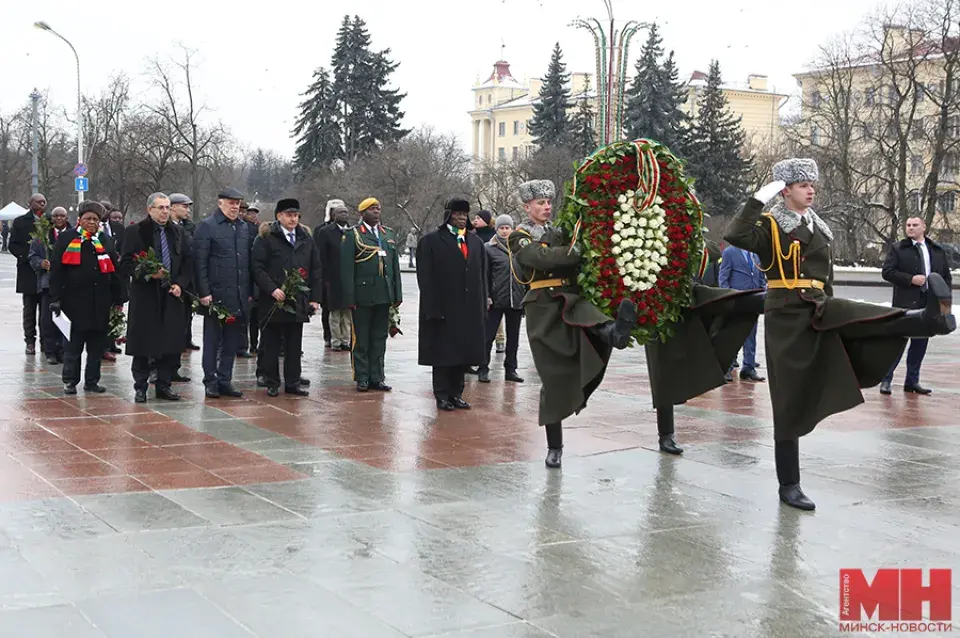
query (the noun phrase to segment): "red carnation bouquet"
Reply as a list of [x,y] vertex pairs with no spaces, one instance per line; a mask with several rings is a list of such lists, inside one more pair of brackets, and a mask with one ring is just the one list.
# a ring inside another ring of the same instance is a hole
[[584,161],[577,170],[564,207],[557,217],[556,225],[568,230],[580,244],[584,259],[578,281],[583,297],[612,317],[623,298],[630,298],[637,305],[639,321],[632,334],[640,345],[671,336],[670,326],[690,302],[693,278],[701,271],[705,245],[702,236],[702,207],[693,192],[692,181],[684,176],[682,162],[664,146],[653,140],[618,141],[600,149]]

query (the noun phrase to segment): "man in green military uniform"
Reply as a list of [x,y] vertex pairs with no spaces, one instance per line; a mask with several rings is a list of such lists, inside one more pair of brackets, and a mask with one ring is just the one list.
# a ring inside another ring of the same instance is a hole
[[[792,159],[778,163],[773,170],[774,180],[748,200],[732,221],[724,239],[731,244],[759,255],[762,268],[768,272],[768,289],[765,301],[765,347],[774,417],[775,456],[781,501],[792,507],[811,511],[816,505],[800,490],[799,438],[811,432],[822,419],[864,403],[861,388],[877,386],[904,349],[907,337],[925,337],[952,332],[957,325],[950,311],[951,290],[939,275],[930,274],[926,309],[916,310],[895,309],[833,297],[832,231],[812,209],[818,172],[816,163],[809,159]],[[780,193],[783,198],[769,213],[762,214],[765,203]]]
[[361,223],[344,233],[341,253],[341,275],[344,306],[353,310],[353,338],[352,359],[357,391],[364,392],[371,390],[390,391],[391,387],[385,384],[384,363],[389,326],[389,314],[391,306],[398,307],[402,301],[401,277],[397,236],[392,230],[380,224],[381,205],[375,198],[369,198],[360,203]]
[[539,423],[545,426],[548,446],[547,467],[560,468],[562,452],[562,420],[581,411],[602,380],[613,348],[623,349],[628,345],[631,331],[637,321],[636,306],[628,299],[621,303],[616,321],[612,320],[580,296],[577,281],[581,258],[579,249],[562,230],[549,225],[556,186],[549,180],[533,180],[520,185],[519,194],[528,218],[508,237],[508,245],[522,272],[513,273],[529,290],[523,300],[528,336],[535,365],[542,382],[539,410]]

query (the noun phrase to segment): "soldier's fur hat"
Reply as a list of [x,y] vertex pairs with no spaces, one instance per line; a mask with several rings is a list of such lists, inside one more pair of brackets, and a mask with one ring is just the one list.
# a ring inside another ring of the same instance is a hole
[[817,182],[819,177],[817,164],[813,159],[803,158],[795,158],[778,162],[773,169],[773,177],[775,181],[783,181],[788,185],[799,182]]
[[555,186],[551,180],[532,180],[520,184],[518,188],[518,193],[522,202],[525,203],[539,199],[553,199],[556,194]]

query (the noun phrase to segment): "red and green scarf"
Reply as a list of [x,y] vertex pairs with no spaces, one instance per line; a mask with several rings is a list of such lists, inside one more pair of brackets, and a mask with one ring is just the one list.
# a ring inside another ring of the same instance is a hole
[[80,265],[81,261],[81,246],[83,242],[88,241],[92,242],[96,253],[99,267],[101,273],[107,273],[114,272],[115,268],[111,257],[107,254],[98,238],[98,234],[94,234],[84,229],[78,229],[78,236],[73,239],[68,246],[62,256],[61,263],[65,265]]

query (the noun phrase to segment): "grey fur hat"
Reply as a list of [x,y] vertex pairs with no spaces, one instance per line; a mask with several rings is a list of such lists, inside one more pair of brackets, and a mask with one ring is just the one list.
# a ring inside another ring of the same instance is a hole
[[819,174],[817,165],[815,160],[806,158],[794,158],[778,162],[773,169],[773,179],[776,181],[783,181],[788,185],[799,182],[814,182],[818,181]]
[[538,199],[553,199],[556,194],[556,188],[552,181],[548,180],[530,180],[519,185],[518,191],[521,201],[525,203]]

